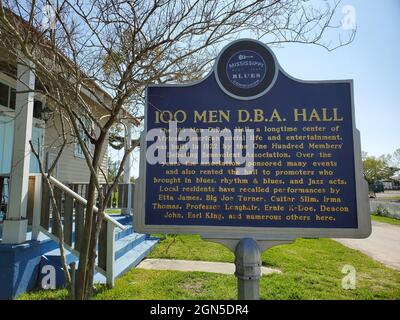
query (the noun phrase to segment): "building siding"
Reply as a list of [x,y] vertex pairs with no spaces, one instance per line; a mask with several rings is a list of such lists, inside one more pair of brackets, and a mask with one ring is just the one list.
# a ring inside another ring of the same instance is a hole
[[[90,175],[89,169],[84,158],[75,156],[75,139],[71,129],[66,127],[66,137],[67,143],[58,162],[57,169],[56,178],[64,183],[88,183]],[[56,156],[62,144],[63,140],[61,134],[61,123],[59,117],[57,116],[47,122],[45,130],[45,143],[44,147],[46,158],[48,160],[48,153],[51,155]],[[101,164],[102,171],[107,175],[108,169],[107,165],[108,151],[108,138],[105,143],[105,147],[103,152]],[[104,175],[99,172],[99,179],[101,183],[105,182]]]

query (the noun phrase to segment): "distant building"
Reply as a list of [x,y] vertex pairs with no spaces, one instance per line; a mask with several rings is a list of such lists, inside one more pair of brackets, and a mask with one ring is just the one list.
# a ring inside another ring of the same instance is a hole
[[394,184],[395,183],[391,180],[385,180],[383,181],[382,181],[384,189],[387,190],[391,190],[393,188]]

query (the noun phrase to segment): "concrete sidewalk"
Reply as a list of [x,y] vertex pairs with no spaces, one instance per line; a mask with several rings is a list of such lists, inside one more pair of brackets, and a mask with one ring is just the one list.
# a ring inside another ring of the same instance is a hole
[[363,239],[333,239],[350,248],[358,250],[365,254],[389,267],[400,270],[400,226],[380,222],[372,221],[372,233],[369,238]]
[[[208,272],[226,274],[234,274],[235,270],[235,265],[232,263],[212,262],[200,261],[182,260],[160,259],[144,259],[136,268],[156,270],[165,270],[188,271],[193,271]],[[261,271],[262,275],[266,275],[274,273],[283,273],[279,270],[265,267],[261,267]]]

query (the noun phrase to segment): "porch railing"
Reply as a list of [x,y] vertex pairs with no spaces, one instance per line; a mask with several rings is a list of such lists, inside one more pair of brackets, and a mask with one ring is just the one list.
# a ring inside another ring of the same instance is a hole
[[[70,188],[53,177],[50,177],[50,182],[54,190],[55,199],[61,215],[61,223],[63,228],[64,242],[65,248],[76,256],[79,257],[83,236],[85,217],[85,211],[87,207],[86,190],[85,184],[72,184]],[[32,239],[37,239],[40,231],[42,232],[53,240],[59,242],[57,222],[54,209],[51,202],[50,193],[46,183],[44,183],[40,174],[31,174],[29,177],[28,194],[27,213],[28,224],[32,227]],[[126,227],[110,216],[106,214],[103,221],[100,232],[97,250],[96,270],[106,277],[106,283],[113,287],[115,278],[114,266],[115,258],[115,229],[127,230]],[[10,178],[9,174],[0,174],[0,210],[7,216],[9,182]],[[117,192],[121,194],[121,200],[120,204],[125,204],[127,186],[118,186]],[[98,207],[93,207],[94,212],[98,212]]]
[[[106,207],[116,209],[126,209],[130,210],[133,206],[132,202],[134,197],[134,184],[118,183],[111,195]],[[87,197],[88,183],[77,183],[68,183],[68,186],[78,194],[83,197]],[[102,189],[104,194],[104,196],[110,187],[110,186],[106,184],[101,184]],[[128,198],[130,194],[130,199]]]
[[[50,177],[50,182],[54,188],[55,201],[60,209],[64,240],[64,247],[78,257],[82,243],[85,219],[85,211],[87,207],[87,200],[77,193],[53,177]],[[115,257],[115,229],[118,228],[126,231],[126,227],[106,214],[101,227],[97,251],[96,270],[105,276],[108,285],[113,286],[115,277],[114,267]],[[38,220],[40,222],[37,229],[56,241],[59,241],[58,228],[54,209],[51,203],[50,195],[50,191],[45,183],[42,183],[40,187],[41,197],[41,208],[39,218],[34,219],[33,230]],[[98,212],[98,208],[94,206],[94,212]],[[35,194],[39,191],[35,189]]]

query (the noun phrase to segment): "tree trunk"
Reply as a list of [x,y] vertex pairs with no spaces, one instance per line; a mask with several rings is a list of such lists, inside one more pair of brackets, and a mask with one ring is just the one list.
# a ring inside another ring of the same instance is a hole
[[[97,254],[96,249],[97,249],[96,224],[98,215],[93,210],[93,206],[96,205],[96,182],[98,182],[98,177],[91,172],[88,188],[86,213],[85,218],[84,231],[81,250],[80,248],[78,273],[75,285],[75,298],[78,300],[84,300],[90,298],[92,291],[95,263]],[[92,163],[92,167],[97,175],[100,163],[100,158],[104,144],[105,139],[105,135],[101,134],[95,145]]]
[[92,235],[90,241],[90,250],[88,260],[88,267],[87,272],[86,283],[85,285],[87,289],[86,296],[85,298],[88,299],[92,296],[93,290],[93,280],[95,269],[95,264],[97,256],[97,245],[99,233],[99,229],[101,228],[101,223],[98,222],[98,220],[102,220],[101,213],[102,212],[98,212],[98,213],[94,215],[94,220],[92,230]]
[[[91,241],[92,237],[94,222],[96,216],[93,211],[93,207],[95,204],[95,198],[96,192],[95,181],[99,178],[91,173],[88,188],[86,213],[85,215],[84,232],[82,241],[82,245],[80,249],[79,264],[75,288],[75,298],[78,300],[83,300],[87,298],[87,291],[91,289],[87,287],[87,278],[89,274],[91,259],[89,259],[91,253],[93,249],[96,250],[96,242]],[[99,162],[102,147],[102,143],[95,145],[92,166],[96,173],[98,172]]]
[[88,188],[87,201],[83,237],[81,244],[79,259],[79,263],[75,286],[75,298],[78,300],[82,300],[85,298],[86,286],[85,287],[87,272],[87,267],[88,257],[90,242],[90,236],[92,232],[93,210],[95,191],[95,185],[93,177],[91,176]]

